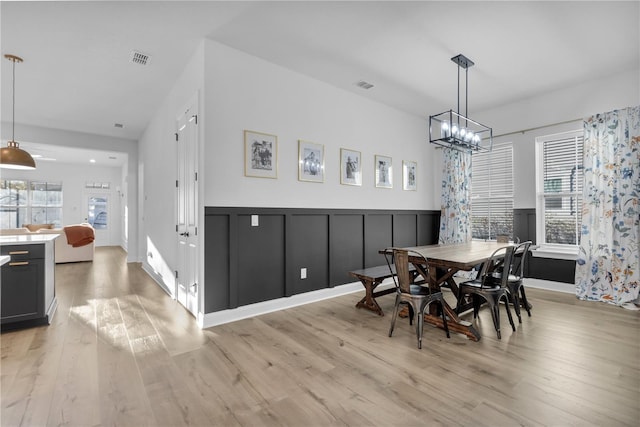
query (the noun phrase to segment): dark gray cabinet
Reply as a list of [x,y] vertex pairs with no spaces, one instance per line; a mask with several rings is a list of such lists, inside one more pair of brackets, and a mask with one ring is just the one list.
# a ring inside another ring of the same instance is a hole
[[1,271],[0,321],[4,330],[6,325],[19,322],[45,318],[45,249],[44,244],[31,244],[27,245],[14,245],[2,246],[2,255],[8,255],[12,258],[8,263],[2,266]]

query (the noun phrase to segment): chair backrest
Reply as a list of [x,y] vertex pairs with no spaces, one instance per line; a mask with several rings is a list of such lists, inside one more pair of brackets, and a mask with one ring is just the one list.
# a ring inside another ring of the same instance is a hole
[[525,267],[525,263],[528,251],[532,243],[531,241],[526,241],[516,246],[514,250],[512,263],[510,271],[512,276],[514,276],[519,280],[524,277]]
[[[505,246],[494,251],[488,260],[484,262],[482,268],[478,277],[481,281],[483,287],[494,287],[496,284],[496,279],[493,273],[498,270],[506,271],[510,271],[511,267],[512,259],[515,247],[513,246]],[[508,280],[508,274],[501,274],[499,278],[499,283],[501,287],[506,287]]]
[[413,275],[410,270],[409,255],[413,257],[418,257],[422,259],[422,264],[426,267],[426,261],[423,256],[416,252],[398,248],[387,248],[384,253],[388,265],[397,289],[403,293],[411,293],[410,287],[413,282]]

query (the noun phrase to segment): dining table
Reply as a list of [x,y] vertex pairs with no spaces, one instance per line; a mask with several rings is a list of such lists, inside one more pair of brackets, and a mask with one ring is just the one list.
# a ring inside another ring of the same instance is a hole
[[[449,288],[458,300],[459,289],[454,277],[459,271],[470,271],[487,261],[496,250],[513,244],[508,242],[484,241],[470,241],[465,243],[439,244],[420,246],[395,248],[409,251],[409,261],[416,269],[419,274],[428,284],[431,289],[440,290],[442,286]],[[460,319],[456,311],[444,300],[443,308],[447,316],[448,328],[452,331],[463,334],[473,341],[480,341],[480,334],[470,322]],[[431,307],[431,311],[425,314],[425,322],[444,328],[442,317],[437,315],[437,307]],[[470,302],[464,302],[459,311],[465,311],[472,307]],[[422,257],[414,255],[412,257],[412,251],[421,255]],[[386,249],[379,252],[383,254],[390,249]],[[426,265],[423,264],[426,258]]]

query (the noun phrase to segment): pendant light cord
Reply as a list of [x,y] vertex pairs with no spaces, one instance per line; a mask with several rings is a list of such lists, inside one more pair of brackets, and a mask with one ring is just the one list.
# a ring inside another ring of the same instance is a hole
[[12,58],[13,67],[13,71],[12,98],[12,141],[16,142],[15,141],[15,66],[16,60]]

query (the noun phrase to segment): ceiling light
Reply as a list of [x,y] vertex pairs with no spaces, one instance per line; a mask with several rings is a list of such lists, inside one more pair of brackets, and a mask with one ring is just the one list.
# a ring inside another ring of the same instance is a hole
[[13,62],[13,91],[12,106],[13,110],[12,123],[12,140],[7,142],[7,147],[0,148],[0,167],[10,169],[32,170],[36,168],[35,162],[29,153],[19,148],[19,143],[15,139],[15,66],[16,62],[23,62],[22,58],[14,55],[6,54],[3,56]]
[[94,159],[90,159],[89,162],[92,163],[96,163],[96,160]]
[[[429,117],[429,135],[430,143],[462,151],[491,151],[492,145],[492,128],[486,126],[468,117],[468,69],[475,64],[463,55],[460,54],[450,59],[458,65],[458,104],[457,111],[449,110],[439,114]],[[465,112],[463,116],[460,112],[460,68],[465,69]]]

